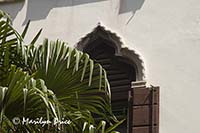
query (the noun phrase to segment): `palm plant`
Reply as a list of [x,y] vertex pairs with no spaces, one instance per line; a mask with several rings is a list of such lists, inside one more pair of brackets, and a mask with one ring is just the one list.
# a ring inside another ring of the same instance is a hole
[[[49,42],[46,38],[43,43],[39,45],[34,45],[41,31],[41,29],[36,36],[30,44],[31,45],[23,45],[23,38],[25,37],[29,24],[29,22],[25,28],[21,36],[12,26],[8,15],[0,10],[0,109],[1,113],[0,120],[0,130],[5,131],[9,130],[16,131],[27,131],[31,132],[34,131],[38,132],[46,130],[51,131],[55,131],[59,130],[67,132],[95,132],[99,131],[104,132],[110,132],[123,121],[117,122],[111,111],[110,100],[111,95],[108,81],[106,75],[106,71],[102,68],[100,64],[95,63],[90,59],[88,55],[70,47],[65,43],[57,40]],[[20,118],[25,117],[35,118],[42,117],[49,120],[56,118],[60,120],[63,118],[70,120],[72,124],[64,125],[49,126],[45,127],[34,125],[13,125],[12,118],[16,116]],[[98,126],[95,120],[97,116],[100,122]],[[111,126],[105,130],[107,121]]]
[[[0,11],[0,116],[1,132],[5,132],[9,130],[16,131],[22,130],[25,131],[31,130],[31,127],[25,125],[20,128],[16,128],[11,121],[13,117],[18,117],[27,116],[32,117],[36,115],[49,119],[51,115],[53,117],[58,117],[58,110],[54,107],[58,102],[54,94],[51,90],[47,89],[43,80],[39,79],[34,80],[34,74],[30,75],[26,72],[21,70],[23,69],[14,67],[15,62],[20,63],[16,59],[16,55],[21,52],[22,48],[23,48],[21,36],[16,32],[11,25],[10,17],[4,12]],[[39,131],[39,128],[33,128],[35,129]],[[34,112],[37,111],[37,113]]]

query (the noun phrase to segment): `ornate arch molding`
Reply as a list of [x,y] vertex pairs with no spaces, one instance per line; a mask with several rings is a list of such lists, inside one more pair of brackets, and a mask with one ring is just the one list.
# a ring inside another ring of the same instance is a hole
[[144,63],[139,54],[134,50],[132,50],[125,46],[124,45],[121,40],[121,39],[117,34],[110,31],[111,30],[106,30],[105,27],[104,27],[99,24],[92,32],[88,34],[84,37],[77,43],[76,48],[82,51],[84,51],[85,48],[93,42],[97,40],[97,39],[101,39],[105,41],[106,42],[110,42],[112,43],[107,43],[108,45],[112,45],[112,46],[115,50],[115,56],[122,57],[120,58],[125,59],[124,61],[134,67],[136,71],[136,79],[137,81],[146,79],[145,78],[144,67]]

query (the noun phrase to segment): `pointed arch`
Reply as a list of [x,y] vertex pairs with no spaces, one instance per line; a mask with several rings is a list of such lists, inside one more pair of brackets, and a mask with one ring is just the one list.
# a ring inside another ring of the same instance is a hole
[[[100,24],[98,24],[98,25],[92,32],[88,34],[84,37],[77,43],[76,48],[82,51],[89,47],[92,49],[94,46],[90,44],[98,40],[102,40],[105,44],[113,48],[114,48],[114,55],[125,59],[123,60],[126,61],[126,62],[134,67],[136,72],[136,79],[137,81],[144,80],[145,78],[145,72],[144,63],[141,57],[136,51],[129,48],[125,46],[120,37],[115,33],[111,32],[111,31],[106,29],[105,27]],[[108,43],[109,42],[111,43]]]

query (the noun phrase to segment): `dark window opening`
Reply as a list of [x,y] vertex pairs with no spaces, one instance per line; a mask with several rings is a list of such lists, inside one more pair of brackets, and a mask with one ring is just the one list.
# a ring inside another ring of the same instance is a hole
[[[112,97],[112,106],[113,112],[119,119],[124,118],[129,119],[129,113],[128,115],[129,105],[128,99],[129,97],[129,92],[131,89],[131,83],[132,81],[136,81],[136,73],[135,68],[131,65],[127,63],[129,61],[124,58],[119,56],[115,56],[115,49],[113,43],[107,40],[101,39],[97,39],[91,43],[86,46],[83,51],[89,54],[90,56],[95,62],[100,63],[107,72],[108,79],[111,87]],[[128,131],[128,120],[117,129],[117,130],[122,132],[124,133]]]

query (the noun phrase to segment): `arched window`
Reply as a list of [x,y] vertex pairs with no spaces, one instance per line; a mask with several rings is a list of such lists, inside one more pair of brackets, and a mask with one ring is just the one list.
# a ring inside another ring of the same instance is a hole
[[130,128],[129,129],[131,119],[132,119],[129,112],[132,108],[132,106],[129,106],[131,101],[129,101],[131,93],[131,83],[134,81],[141,80],[144,78],[144,74],[143,69],[144,71],[143,63],[139,55],[134,52],[136,51],[130,50],[127,48],[122,48],[122,43],[117,35],[107,30],[103,27],[99,25],[94,29],[94,30],[85,37],[81,39],[81,41],[77,44],[77,48],[82,51],[88,53],[93,60],[98,63],[100,63],[107,72],[108,79],[111,87],[112,97],[112,108],[114,113],[118,118],[122,118],[126,117],[127,121],[122,124],[118,129],[120,131],[126,133],[124,132],[129,132]]
[[[124,58],[115,56],[115,53],[114,48],[104,43],[110,43],[108,42],[103,42],[103,40],[101,40],[97,39],[96,41],[92,42],[93,48],[89,47],[89,44],[84,50],[84,52],[87,52],[91,57],[96,62],[100,63],[107,72],[108,79],[111,87],[112,97],[112,102],[111,100],[113,112],[118,118],[128,117],[128,92],[130,91],[131,87],[131,82],[136,80],[136,77],[135,70],[132,66],[128,64]],[[125,131],[127,130],[126,122],[122,125],[120,130]]]

